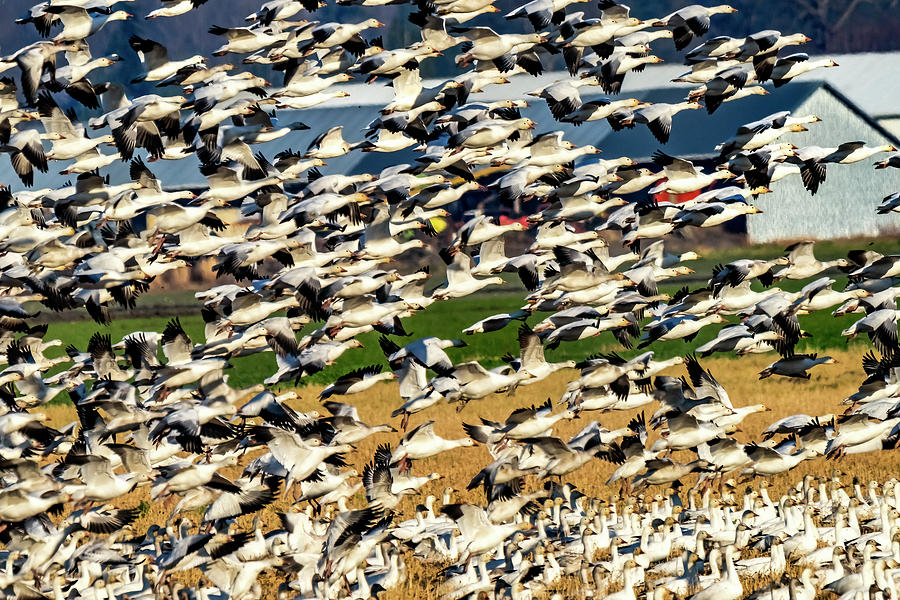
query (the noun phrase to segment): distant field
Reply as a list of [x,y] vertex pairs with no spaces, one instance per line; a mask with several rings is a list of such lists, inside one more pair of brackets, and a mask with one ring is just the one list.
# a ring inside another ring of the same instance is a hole
[[[450,350],[453,361],[478,360],[488,368],[501,364],[500,356],[507,352],[518,354],[516,337],[517,323],[512,323],[501,331],[464,337],[460,330],[489,315],[516,310],[523,305],[520,295],[496,293],[454,300],[434,305],[404,321],[404,326],[412,335],[408,340],[429,336],[464,339],[469,346]],[[83,351],[92,335],[98,331],[111,334],[113,344],[134,331],[163,331],[167,318],[143,318],[139,319],[117,319],[107,328],[90,321],[51,323],[47,339],[57,338]],[[814,335],[798,344],[798,351],[817,351],[845,347],[846,343],[839,333],[860,317],[853,315],[835,318],[825,312],[800,316],[801,327]],[[380,334],[369,333],[358,337],[365,347],[350,350],[333,366],[301,380],[300,385],[323,384],[333,381],[335,377],[358,366],[386,362],[377,341]],[[235,368],[229,371],[231,386],[246,387],[260,382],[276,370],[275,357],[271,351],[232,360]],[[549,361],[579,360],[594,352],[616,350],[629,357],[639,351],[624,351],[610,333],[604,333],[596,338],[563,344],[558,349],[545,351]],[[714,337],[720,326],[711,326],[703,330],[693,342],[669,342],[653,344],[649,347],[660,359],[684,354]],[[185,330],[195,343],[202,342],[204,325],[199,316],[187,316],[180,319]],[[550,313],[536,313],[526,320],[532,326]],[[855,340],[851,345],[865,347],[868,340]],[[48,355],[62,354],[62,350],[54,348]],[[312,330],[313,324],[306,326],[299,334]],[[394,338],[398,344],[403,345],[403,338]]]
[[[447,338],[462,338],[468,343],[467,347],[449,350],[454,361],[479,360],[488,368],[501,364],[500,356],[507,352],[518,354],[516,332],[518,325],[514,323],[500,331],[463,337],[461,329],[489,315],[519,309],[522,305],[521,296],[504,292],[454,300],[434,305],[404,321],[404,326],[411,334],[410,340],[428,336]],[[57,338],[83,351],[92,335],[98,331],[110,334],[114,343],[134,331],[162,331],[167,320],[159,318],[117,319],[108,328],[89,321],[50,324],[47,339]],[[813,334],[812,338],[803,339],[797,349],[815,351],[846,346],[839,332],[860,317],[854,314],[836,319],[827,313],[800,316],[801,327]],[[377,341],[380,334],[369,333],[358,337],[365,347],[347,351],[335,365],[301,380],[301,385],[323,384],[333,381],[335,377],[358,366],[386,362]],[[276,370],[275,357],[271,351],[232,360],[235,368],[229,371],[230,384],[235,387],[246,387],[260,382]],[[606,333],[593,339],[561,344],[556,350],[547,350],[548,361],[580,360],[593,352],[622,349],[610,333]],[[661,359],[684,354],[715,336],[718,325],[703,330],[692,343],[678,342],[659,343],[649,346]],[[180,319],[185,330],[195,343],[202,342],[204,325],[200,316],[187,316]],[[531,325],[536,324],[549,313],[536,313],[526,321]],[[864,346],[868,341],[856,340],[853,345]],[[638,351],[622,351],[622,355],[631,356]],[[308,325],[299,333],[312,330],[313,325]],[[402,346],[403,338],[393,338]]]
[[[523,306],[526,292],[514,277],[494,291],[434,304],[404,321],[404,327],[412,334],[409,340],[430,336],[445,338],[464,338],[469,346],[449,351],[454,361],[479,360],[488,368],[501,364],[500,356],[508,352],[517,354],[516,322],[498,332],[468,336],[461,334],[462,329],[489,315],[517,310]],[[168,318],[118,318],[107,328],[90,321],[56,322],[50,324],[48,339],[57,338],[84,351],[93,332],[101,331],[110,334],[114,343],[129,333],[147,330],[162,331]],[[695,289],[704,285],[715,264],[728,262],[740,258],[772,258],[783,254],[784,245],[755,246],[705,252],[699,248],[702,259],[686,263],[696,271],[696,275],[670,280],[660,291],[672,293],[683,285]],[[815,352],[847,347],[839,333],[858,319],[857,314],[834,319],[828,312],[800,316],[801,327],[813,336],[803,339],[796,350]],[[358,337],[364,348],[350,350],[333,366],[299,381],[302,386],[327,384],[341,374],[360,366],[385,362],[377,340],[380,334],[370,333]],[[228,372],[231,385],[238,388],[247,387],[260,382],[276,370],[275,357],[271,351],[233,360],[234,368]],[[638,351],[624,351],[610,333],[588,340],[563,344],[555,350],[547,350],[547,359],[555,361],[578,360],[594,352],[616,350],[629,357]],[[844,256],[852,248],[866,248],[885,253],[900,253],[900,240],[883,240],[870,243],[856,242],[821,242],[816,245],[816,254],[822,261]],[[714,337],[720,326],[704,328],[692,343],[670,342],[649,346],[661,358],[683,355]],[[149,294],[140,300],[142,306],[198,306],[191,292],[180,291],[164,294]],[[204,325],[199,315],[188,314],[180,317],[182,324],[195,343],[202,342]],[[796,291],[808,282],[782,281],[777,285],[788,291]],[[551,313],[535,313],[526,321],[532,326]],[[842,288],[847,280],[838,271],[829,272]],[[312,331],[318,324],[305,325],[299,335]],[[866,347],[868,340],[856,340],[851,346]],[[398,344],[403,345],[402,338],[395,338]],[[735,323],[738,317],[729,317]]]

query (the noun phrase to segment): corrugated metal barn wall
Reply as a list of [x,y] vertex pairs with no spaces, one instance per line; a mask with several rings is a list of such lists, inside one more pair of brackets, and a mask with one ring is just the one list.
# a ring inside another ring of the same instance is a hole
[[[803,239],[829,239],[892,234],[900,230],[900,214],[878,215],[875,210],[883,197],[900,189],[900,173],[895,169],[875,170],[873,164],[887,155],[876,156],[851,165],[828,165],[827,178],[815,196],[809,196],[798,176],[790,176],[771,185],[775,192],[759,196],[755,203],[765,212],[748,219],[748,236],[751,243],[759,243]],[[847,141],[859,140],[873,146],[892,142],[844,104],[823,86],[792,111],[794,116],[814,114],[822,118],[822,122],[809,125],[809,131],[783,136],[782,140],[791,142],[800,147],[812,145],[831,147]]]

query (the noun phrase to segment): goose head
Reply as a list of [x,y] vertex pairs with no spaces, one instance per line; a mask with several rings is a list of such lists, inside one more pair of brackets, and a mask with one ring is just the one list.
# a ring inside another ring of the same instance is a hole
[[417,109],[423,112],[435,112],[443,110],[447,107],[436,100],[433,100],[422,105]]
[[743,89],[744,95],[769,95],[770,93],[767,89],[761,86],[757,85],[758,86],[748,86]]
[[123,10],[119,10],[112,13],[107,17],[106,21],[122,21],[127,20],[133,17],[133,15]]
[[783,40],[784,45],[795,45],[804,44],[811,41],[813,39],[802,33],[796,33],[784,37]]
[[[289,391],[274,397],[277,402],[281,403],[299,398],[298,394],[294,391]],[[250,392],[256,392],[257,390],[254,389]],[[257,392],[257,393],[261,393],[264,389]]]

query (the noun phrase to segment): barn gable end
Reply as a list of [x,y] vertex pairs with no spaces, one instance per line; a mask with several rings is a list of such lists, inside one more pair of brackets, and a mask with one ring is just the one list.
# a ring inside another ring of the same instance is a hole
[[[761,243],[798,239],[828,239],[884,235],[896,232],[900,227],[900,215],[878,215],[875,210],[883,197],[896,191],[900,180],[893,174],[876,177],[873,166],[878,156],[850,165],[829,165],[826,181],[815,196],[809,196],[798,176],[792,176],[772,184],[773,193],[762,195],[754,202],[765,212],[748,221],[748,242]],[[809,125],[809,132],[786,135],[782,139],[799,145],[836,146],[843,142],[854,140],[865,141],[868,145],[897,144],[897,140],[831,86],[823,84],[792,110],[795,116],[814,114],[822,118],[822,122]]]

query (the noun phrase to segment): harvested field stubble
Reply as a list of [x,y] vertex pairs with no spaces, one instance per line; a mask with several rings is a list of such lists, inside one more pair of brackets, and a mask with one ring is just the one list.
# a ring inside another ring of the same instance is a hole
[[[741,442],[759,440],[764,427],[783,417],[795,414],[821,415],[839,414],[848,408],[840,402],[857,390],[861,351],[831,351],[838,364],[815,371],[810,381],[776,378],[759,381],[756,374],[773,359],[768,355],[754,355],[735,360],[727,358],[710,358],[702,361],[729,393],[735,407],[762,403],[772,410],[753,414],[744,419],[736,436]],[[499,394],[471,402],[458,412],[458,404],[440,404],[410,420],[410,429],[426,419],[436,420],[435,432],[452,440],[464,436],[462,422],[477,422],[479,417],[502,421],[514,408],[542,403],[549,397],[556,404],[574,372],[562,371],[536,384],[519,388],[513,396]],[[452,500],[485,504],[483,489],[465,490],[467,484],[480,468],[493,459],[483,446],[454,449],[413,463],[413,475],[440,474],[441,478],[425,486],[421,494],[408,497],[395,509],[395,523],[414,518],[415,508],[428,493],[438,497],[437,510],[445,487],[452,487]],[[824,477],[839,469],[844,480],[857,476],[863,483],[873,479],[883,481],[897,475],[897,452],[875,452],[849,456],[838,462],[819,457],[804,462],[790,472],[765,479],[773,498],[807,475]],[[390,412],[400,404],[396,383],[380,384],[359,395],[333,399],[356,404],[362,421],[370,424],[389,423],[399,427],[399,419],[390,419]],[[404,552],[408,578],[401,588],[393,590],[390,597],[402,600],[435,597],[441,565],[422,562]],[[596,458],[565,479],[589,496],[621,502],[620,486],[605,483],[616,466]],[[130,529],[143,533],[151,524],[163,524],[169,519],[176,500],[150,502],[149,487],[140,487],[115,503],[122,507],[141,506],[145,509]],[[567,440],[593,419],[609,429],[625,426],[638,411],[584,412],[575,420],[559,422],[553,434]],[[255,516],[239,517],[239,526],[252,528],[255,520],[262,531],[279,527],[279,512],[303,510],[306,504],[280,498]],[[360,473],[380,443],[396,445],[403,433],[399,433],[377,434],[359,443],[356,451],[347,455],[347,462]],[[298,387],[298,399],[290,403],[296,410],[326,412],[317,400],[321,386]],[[44,407],[51,426],[61,427],[76,419],[75,410],[67,404]],[[584,590],[576,577],[565,577],[556,589],[566,598],[578,597]],[[265,598],[278,598],[275,579],[266,572],[260,578]],[[667,489],[658,485],[633,494],[637,500],[650,500]],[[744,582],[747,593],[770,582],[770,578],[756,576]],[[758,487],[760,478],[743,481],[736,474],[731,476],[741,493],[746,486]],[[190,587],[202,579],[196,570],[189,577],[175,577]],[[237,466],[220,470],[224,476],[237,478],[244,462]],[[361,491],[350,502],[351,509],[367,504]],[[199,522],[203,508],[180,516]],[[525,490],[537,489],[541,483],[530,477],[526,479]],[[684,375],[684,368],[678,365],[665,373],[676,376]],[[687,460],[694,455],[682,450],[673,456]],[[644,407],[648,418],[658,406],[654,403]],[[684,481],[688,488],[697,479],[693,474]],[[245,462],[260,454],[258,450],[245,456]],[[657,437],[651,430],[648,445]]]

